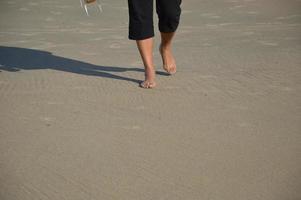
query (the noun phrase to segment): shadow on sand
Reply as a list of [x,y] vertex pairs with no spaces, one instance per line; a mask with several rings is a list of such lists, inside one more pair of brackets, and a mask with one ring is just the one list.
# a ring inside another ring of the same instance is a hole
[[[14,47],[10,47],[0,46],[0,73],[2,69],[3,70],[12,72],[16,72],[22,70],[26,70],[49,69],[58,70],[62,71],[75,73],[84,75],[97,76],[122,80],[129,81],[136,83],[140,83],[142,81],[135,79],[121,76],[110,73],[111,72],[122,72],[131,71],[144,72],[144,69],[140,68],[133,68],[106,66],[95,65],[80,61],[62,57],[54,55],[50,52],[38,50],[22,48]],[[165,73],[161,72],[157,72],[157,74],[166,75]]]

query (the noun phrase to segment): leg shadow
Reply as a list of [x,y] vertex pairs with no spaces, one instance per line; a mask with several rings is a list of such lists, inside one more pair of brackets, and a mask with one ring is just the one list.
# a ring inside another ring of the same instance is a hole
[[110,73],[111,72],[120,72],[131,71],[144,72],[144,70],[139,68],[116,67],[110,66],[103,66],[95,65],[80,61],[62,57],[54,55],[50,52],[38,50],[22,48],[14,47],[10,47],[0,46],[0,73],[2,69],[3,70],[12,72],[16,72],[22,70],[50,69],[63,71],[86,75],[117,79],[121,80],[130,81],[136,83],[142,82],[139,80],[121,76]]

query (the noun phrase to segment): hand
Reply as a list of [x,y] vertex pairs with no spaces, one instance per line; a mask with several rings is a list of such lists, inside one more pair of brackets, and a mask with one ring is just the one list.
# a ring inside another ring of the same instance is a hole
[[92,3],[96,1],[97,0],[85,0],[86,3]]

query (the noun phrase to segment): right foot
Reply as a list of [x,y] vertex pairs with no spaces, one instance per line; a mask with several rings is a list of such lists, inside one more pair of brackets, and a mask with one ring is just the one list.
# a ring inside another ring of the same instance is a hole
[[140,87],[147,89],[150,89],[155,87],[156,85],[156,83],[155,82],[151,82],[147,80],[144,81],[140,83]]
[[145,88],[154,88],[156,86],[155,79],[155,72],[154,68],[147,68],[145,71],[145,81],[144,81],[140,83],[140,87]]

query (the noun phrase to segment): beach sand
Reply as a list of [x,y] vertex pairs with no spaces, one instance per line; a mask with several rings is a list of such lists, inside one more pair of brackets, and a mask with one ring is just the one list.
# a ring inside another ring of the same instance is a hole
[[183,0],[181,22],[174,43],[174,53],[176,57],[178,70],[174,76],[167,76],[162,68],[158,47],[160,40],[157,25],[154,52],[157,75],[157,87],[153,89],[141,89],[138,83],[144,79],[143,66],[134,41],[127,40],[128,23],[127,0],[103,0],[103,13],[97,13],[96,7],[90,6],[90,17],[86,16],[78,1],[46,0],[42,1],[0,0],[0,200],[9,200],[195,200],[301,200],[301,55],[301,2],[297,0]]

